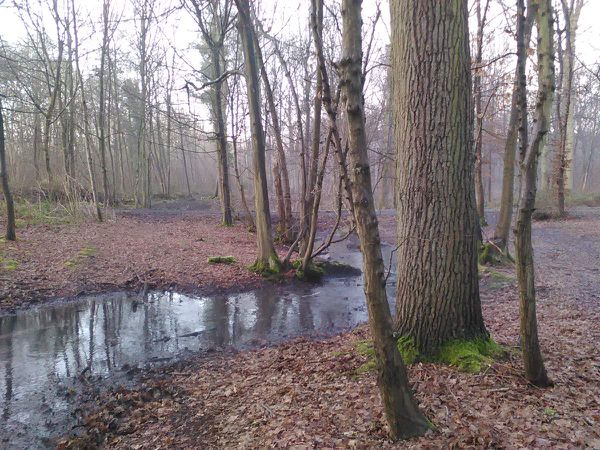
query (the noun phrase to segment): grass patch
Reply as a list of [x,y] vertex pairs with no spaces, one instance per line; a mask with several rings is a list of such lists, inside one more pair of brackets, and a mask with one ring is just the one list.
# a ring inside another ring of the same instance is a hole
[[18,266],[19,265],[17,261],[12,259],[4,259],[0,257],[0,265],[4,270],[11,271],[16,270]]
[[224,264],[229,265],[233,264],[237,261],[236,260],[234,256],[212,256],[208,258],[208,263],[211,264]]
[[448,364],[457,368],[462,371],[472,373],[479,373],[493,363],[495,358],[497,358],[505,352],[502,346],[501,346],[491,339],[479,339],[470,340],[458,340],[450,342],[442,346],[435,360]]
[[398,349],[400,352],[405,363],[408,365],[414,364],[419,355],[418,350],[414,342],[414,339],[408,336],[403,336],[398,339],[397,344]]
[[68,260],[63,265],[68,268],[74,268],[80,264],[84,259],[88,258],[92,258],[97,252],[96,248],[91,246],[86,246],[80,249],[75,257]]
[[31,202],[25,199],[18,199],[15,203],[15,209],[16,223],[17,227],[24,227],[30,225],[41,225],[39,224],[54,225],[73,224],[79,221],[77,217],[69,212],[63,205],[45,200],[41,200],[37,202]]

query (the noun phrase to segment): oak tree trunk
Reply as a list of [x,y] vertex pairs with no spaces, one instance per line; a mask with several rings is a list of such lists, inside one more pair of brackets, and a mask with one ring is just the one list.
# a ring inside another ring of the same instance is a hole
[[400,335],[412,337],[421,354],[434,354],[439,346],[451,340],[487,336],[482,316],[479,293],[477,255],[477,231],[479,227],[475,206],[473,175],[473,117],[468,30],[467,0],[422,0],[418,2],[396,0],[391,3],[392,35],[392,65],[396,129],[397,163],[398,267],[396,328]]

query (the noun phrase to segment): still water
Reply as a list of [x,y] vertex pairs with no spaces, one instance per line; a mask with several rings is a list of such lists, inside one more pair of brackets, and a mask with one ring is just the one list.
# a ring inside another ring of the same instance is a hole
[[[82,378],[94,384],[117,383],[127,372],[159,363],[172,362],[197,352],[230,348],[244,349],[282,342],[298,336],[314,337],[334,334],[354,327],[367,319],[361,275],[326,277],[321,284],[270,285],[262,289],[238,294],[194,297],[171,292],[153,292],[144,299],[125,293],[113,293],[87,297],[20,312],[0,319],[0,448],[41,448],[51,446],[52,439],[70,432],[81,412],[74,410],[73,394],[81,388]],[[353,247],[334,259],[360,266],[360,254]]]

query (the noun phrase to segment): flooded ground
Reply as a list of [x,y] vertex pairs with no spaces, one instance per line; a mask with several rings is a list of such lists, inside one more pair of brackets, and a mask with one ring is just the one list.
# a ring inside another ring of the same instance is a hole
[[[244,293],[206,297],[193,297],[170,292],[153,292],[144,299],[125,293],[113,293],[88,297],[0,317],[0,411],[2,418],[0,429],[0,448],[49,447],[53,439],[68,432],[77,424],[83,413],[76,409],[74,397],[85,386],[99,387],[119,382],[139,369],[156,364],[172,362],[203,351],[252,348],[281,342],[299,336],[325,336],[352,328],[366,320],[367,314],[360,275],[328,277],[318,286],[304,283],[270,285],[263,289]],[[359,267],[362,260],[355,243],[343,243],[335,249],[332,258]]]

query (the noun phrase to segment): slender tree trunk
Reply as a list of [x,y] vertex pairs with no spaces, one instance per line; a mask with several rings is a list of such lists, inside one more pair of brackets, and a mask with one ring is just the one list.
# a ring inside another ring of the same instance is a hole
[[[515,228],[515,251],[520,303],[520,332],[526,378],[533,384],[543,387],[552,384],[545,370],[538,339],[533,252],[531,237],[532,214],[535,208],[537,181],[537,165],[544,136],[548,133],[552,106],[555,77],[554,73],[553,18],[551,0],[539,0],[536,15],[538,38],[538,93],[535,110],[533,137],[532,143],[528,145],[527,122],[526,79],[524,73],[520,74],[520,93],[519,97],[520,111],[520,161],[522,186]],[[524,19],[524,0],[518,0],[518,19],[522,28]]]
[[254,176],[254,189],[258,252],[255,267],[260,271],[267,269],[274,271],[280,271],[280,261],[273,244],[271,220],[267,184],[267,176],[265,162],[265,137],[261,119],[260,98],[260,83],[254,46],[253,31],[250,14],[249,0],[236,0],[239,18],[238,23],[244,54],[245,70],[252,139]]
[[322,102],[329,118],[330,125],[333,135],[334,149],[338,162],[346,196],[348,208],[353,221],[354,221],[354,202],[352,196],[352,192],[345,154],[342,148],[341,141],[337,125],[337,110],[336,105],[334,105],[331,87],[327,70],[323,47],[322,32],[318,24],[317,19],[319,8],[322,9],[322,4],[323,0],[311,0],[311,20],[312,32],[315,43],[319,69],[322,77]]
[[232,136],[232,144],[234,156],[234,169],[237,182],[240,193],[241,202],[251,227],[254,229],[256,228],[252,214],[250,210],[246,199],[245,192],[239,169],[238,158],[238,153],[237,136]]
[[534,21],[538,5],[536,0],[528,0],[526,18],[523,27],[517,27],[517,65],[515,72],[507,136],[504,151],[502,190],[499,217],[495,229],[493,241],[503,252],[507,251],[513,211],[514,195],[514,179],[519,120],[519,90],[521,74],[525,72],[529,45]]
[[392,33],[392,66],[396,123],[398,232],[397,330],[401,336],[411,336],[421,354],[433,355],[441,345],[453,339],[467,339],[487,336],[482,315],[479,293],[477,254],[478,225],[475,204],[473,176],[473,116],[469,49],[467,0],[422,0],[418,2],[396,0],[391,3]]
[[342,10],[343,28],[342,58],[339,64],[341,81],[348,122],[348,140],[352,179],[352,187],[358,236],[360,240],[363,259],[364,287],[369,317],[369,325],[373,339],[378,369],[378,384],[392,439],[402,439],[424,434],[429,427],[426,419],[419,410],[410,388],[406,368],[397,347],[393,331],[392,320],[386,293],[385,270],[381,250],[379,231],[373,195],[366,139],[363,95],[361,17],[361,0],[343,0]]
[[277,112],[271,85],[264,63],[258,40],[254,32],[254,44],[256,51],[257,59],[257,63],[260,70],[265,90],[265,94],[271,119],[277,152],[277,160],[276,164],[281,186],[281,194],[283,202],[283,211],[284,215],[280,219],[282,236],[287,243],[292,243],[294,239],[294,235],[292,225],[292,213],[289,175],[281,130],[281,124]]
[[[316,233],[316,226],[312,220],[308,222],[309,217],[307,212],[314,211],[313,205],[316,201],[315,196],[315,185],[318,168],[318,163],[321,140],[321,124],[322,108],[323,80],[321,71],[317,69],[314,99],[313,111],[313,123],[311,149],[307,179],[305,204],[307,213],[306,222],[306,229],[311,229],[307,239],[315,239],[311,236],[314,228]],[[323,4],[319,0],[316,4],[316,10],[312,12],[315,16],[317,31],[318,35],[322,35],[323,23]],[[312,251],[312,245],[305,240],[304,245],[300,253],[303,259],[303,265],[307,265],[310,259]],[[325,145],[331,145],[329,139]],[[315,46],[318,44],[315,39]]]
[[16,233],[15,218],[14,203],[9,184],[8,168],[6,158],[5,134],[4,127],[4,119],[2,102],[0,97],[0,175],[3,193],[4,195],[7,213],[7,219],[6,232],[5,236],[7,240],[14,241],[16,240]]
[[191,192],[190,183],[187,166],[187,161],[186,152],[184,146],[183,124],[180,124],[179,130],[180,132],[180,142],[183,162],[183,166],[186,183],[187,191],[188,196],[191,196]]
[[485,217],[485,198],[483,182],[482,169],[483,157],[482,153],[483,147],[483,129],[484,113],[482,105],[482,91],[481,68],[482,60],[484,31],[489,4],[489,0],[485,0],[485,5],[482,13],[481,0],[476,0],[477,31],[476,42],[476,55],[474,61],[476,67],[473,79],[473,88],[475,100],[475,183],[476,205],[479,222],[484,227],[487,223]]
[[103,32],[100,63],[99,84],[99,112],[98,116],[99,128],[99,139],[100,161],[102,176],[104,199],[105,204],[111,204],[111,196],[109,190],[108,174],[107,170],[106,153],[107,141],[106,118],[106,104],[105,73],[106,61],[109,49],[109,21],[110,5],[109,0],[103,1]]
[[[219,162],[219,191],[220,201],[222,208],[222,220],[223,224],[228,226],[233,224],[233,220],[230,195],[229,178],[229,167],[227,155],[226,128],[223,107],[224,98],[223,87],[223,82],[219,82],[214,84],[214,96],[213,101],[214,119],[217,136],[217,151]],[[221,55],[220,50],[216,49],[211,52],[212,56],[212,63],[215,70],[214,74],[218,77],[222,76],[221,61]]]

